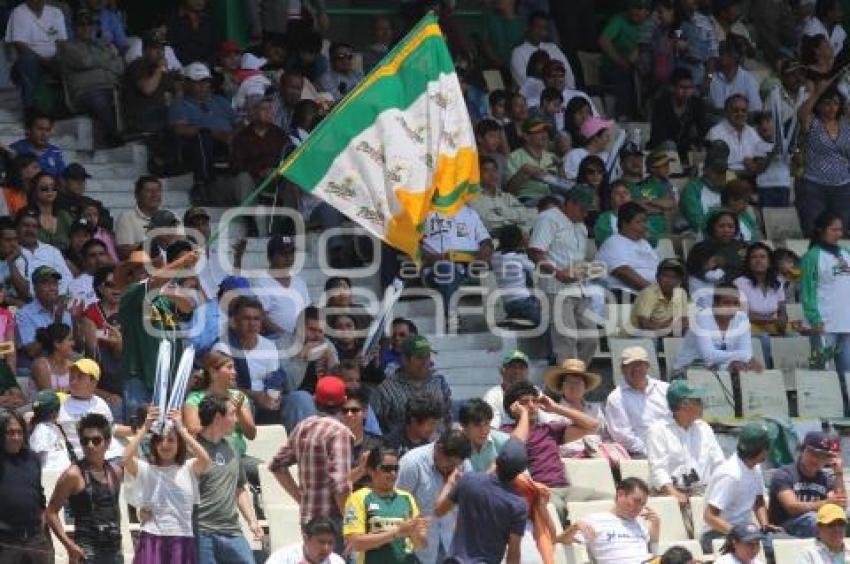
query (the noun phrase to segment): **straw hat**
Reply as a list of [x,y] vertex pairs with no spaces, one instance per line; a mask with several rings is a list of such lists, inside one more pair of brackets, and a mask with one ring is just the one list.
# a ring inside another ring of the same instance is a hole
[[597,374],[587,372],[585,363],[578,359],[565,359],[560,366],[548,368],[543,377],[545,385],[553,391],[560,391],[563,377],[569,375],[577,375],[583,378],[588,392],[598,387],[601,382],[601,377]]

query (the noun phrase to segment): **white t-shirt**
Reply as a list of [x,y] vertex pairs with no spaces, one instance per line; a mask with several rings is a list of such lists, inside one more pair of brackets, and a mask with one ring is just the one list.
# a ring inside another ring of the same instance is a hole
[[709,482],[705,497],[705,503],[719,509],[721,518],[732,525],[745,524],[750,522],[756,498],[764,493],[764,483],[762,474],[759,464],[752,468],[747,467],[739,457],[736,452],[717,468]]
[[68,39],[64,16],[61,10],[53,6],[45,5],[39,18],[24,2],[18,6],[12,11],[7,24],[5,39],[7,43],[17,42],[25,44],[38,55],[45,58],[51,58],[56,55],[57,47],[56,42]]
[[490,235],[476,211],[469,206],[465,206],[453,217],[446,216],[438,212],[430,212],[425,221],[422,245],[431,252],[440,253],[454,251],[477,253],[482,242],[491,239]]
[[737,172],[744,171],[744,159],[764,156],[769,145],[763,141],[754,128],[746,124],[740,133],[725,119],[710,129],[707,135],[707,141],[721,140],[725,142],[730,150],[728,162],[729,169]]
[[246,359],[251,379],[251,391],[261,391],[265,390],[265,381],[266,377],[280,368],[279,352],[273,342],[263,336],[259,336],[257,346],[253,349],[249,351],[245,351]]
[[502,301],[508,302],[529,297],[530,293],[526,285],[526,273],[534,271],[535,265],[526,255],[514,252],[501,253],[497,252],[491,257],[491,268],[496,278],[497,285],[502,294]]
[[637,292],[631,288],[610,273],[617,268],[624,266],[629,266],[650,285],[655,279],[658,265],[660,260],[656,252],[646,239],[635,241],[616,232],[605,241],[596,253],[596,260],[602,262],[607,266],[609,274],[606,279],[606,284],[609,289],[619,289],[633,293]]
[[713,562],[716,564],[761,564],[764,562],[762,560],[757,558],[745,563],[730,553],[721,556]]
[[[76,426],[80,419],[85,415],[91,413],[97,413],[106,417],[109,422],[113,423],[112,413],[105,400],[95,395],[88,399],[79,399],[69,395],[61,405],[57,421],[64,431],[77,456],[82,459],[83,455]],[[106,459],[120,458],[123,453],[123,448],[118,440],[113,437],[106,453]]]
[[589,515],[581,520],[593,528],[597,535],[590,543],[585,540],[588,549],[597,564],[641,564],[652,557],[647,548],[650,540],[648,531],[642,524],[635,520],[629,520],[623,519],[609,512],[602,512]]
[[[132,37],[128,39],[128,48],[124,55],[125,61],[128,65],[137,59],[142,57],[143,51],[142,40],[136,37]],[[183,67],[182,63],[180,62],[171,46],[166,45],[164,48],[164,57],[168,71],[181,71]]]
[[284,287],[275,279],[270,276],[252,279],[251,284],[254,291],[270,321],[279,327],[287,334],[294,334],[298,317],[303,309],[310,305],[310,300],[306,283],[298,276],[292,276],[288,287]]
[[[304,558],[302,542],[297,544],[289,546],[274,552],[270,555],[265,564],[302,564],[308,561]],[[319,564],[345,564],[345,561],[339,556],[333,553]]]
[[29,446],[32,451],[38,454],[42,462],[42,470],[49,471],[61,472],[67,469],[71,464],[64,438],[56,424],[49,422],[42,422],[37,424],[30,437],[29,442]]
[[833,49],[835,55],[838,55],[843,49],[847,34],[842,25],[834,25],[831,35],[825,26],[819,18],[815,17],[811,17],[807,19],[803,28],[803,35],[812,36],[823,35],[828,39]]
[[189,537],[193,537],[192,518],[193,505],[199,504],[198,480],[191,467],[196,459],[192,458],[185,461],[183,465],[159,466],[152,465],[142,459],[137,459],[137,474],[135,482],[142,508],[151,510],[152,518],[142,524],[141,530],[152,535]]
[[781,286],[765,291],[755,287],[750,279],[745,276],[740,276],[732,282],[738,288],[746,302],[746,308],[750,311],[762,316],[775,316],[779,308],[780,303],[785,303],[785,295]]

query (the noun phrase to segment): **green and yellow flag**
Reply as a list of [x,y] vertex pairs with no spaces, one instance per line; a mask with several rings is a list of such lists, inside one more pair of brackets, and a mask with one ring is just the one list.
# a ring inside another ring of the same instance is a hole
[[435,210],[452,216],[478,193],[479,169],[474,133],[453,63],[435,16],[428,14],[334,109],[279,169],[281,175],[333,206],[384,241],[414,257],[418,254],[420,228],[429,212]]

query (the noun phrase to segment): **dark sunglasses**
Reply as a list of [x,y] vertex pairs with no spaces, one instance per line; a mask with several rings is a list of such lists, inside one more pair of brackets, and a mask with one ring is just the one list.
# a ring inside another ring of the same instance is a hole
[[57,190],[56,186],[50,185],[52,186],[41,186],[39,187],[39,191],[44,192],[56,192]]
[[386,473],[397,473],[399,470],[399,464],[391,465],[386,464],[382,464],[378,466],[378,469]]
[[101,445],[103,441],[103,437],[97,436],[99,437],[89,437],[81,436],[80,439],[81,446],[85,447],[91,444],[96,447]]
[[362,412],[362,408],[358,407],[350,407],[348,408],[342,408],[342,410],[341,410],[343,414],[357,414]]

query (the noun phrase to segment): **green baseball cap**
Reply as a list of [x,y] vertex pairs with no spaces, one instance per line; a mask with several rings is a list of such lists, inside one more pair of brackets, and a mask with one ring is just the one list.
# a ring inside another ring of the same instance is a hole
[[578,183],[564,195],[566,201],[571,201],[585,209],[589,209],[594,203],[594,189],[588,185],[583,183]]
[[675,409],[682,401],[692,399],[701,400],[705,397],[702,389],[692,387],[686,380],[674,380],[669,386],[666,395],[667,402],[671,410]]
[[756,422],[749,422],[739,431],[738,438],[738,446],[750,451],[756,451],[769,446],[769,433],[767,428],[764,424]]
[[42,390],[37,393],[33,402],[33,410],[36,414],[43,413],[47,413],[59,410],[60,406],[60,399],[56,392],[52,390]]
[[62,276],[59,272],[50,266],[43,265],[36,268],[32,273],[31,277],[33,284],[36,284],[47,278],[53,278],[57,280],[61,280]]
[[508,354],[503,357],[502,361],[501,366],[505,366],[515,361],[519,361],[525,363],[526,366],[529,366],[529,360],[526,354],[519,350],[514,350]]
[[409,356],[423,358],[429,358],[431,354],[437,352],[432,350],[429,341],[424,336],[416,335],[411,335],[402,343],[402,351],[404,355]]

